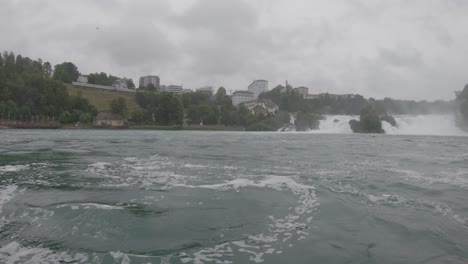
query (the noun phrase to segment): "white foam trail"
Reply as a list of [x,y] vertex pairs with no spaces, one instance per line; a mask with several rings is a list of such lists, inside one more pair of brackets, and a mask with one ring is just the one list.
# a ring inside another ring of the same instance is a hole
[[79,207],[83,207],[83,209],[88,209],[93,208],[97,209],[110,210],[119,210],[126,209],[122,206],[116,206],[104,204],[92,203],[82,203],[78,204],[63,204],[56,206],[57,208],[70,207],[74,210],[79,209]]
[[90,259],[86,255],[81,253],[77,253],[72,255],[64,252],[54,252],[48,249],[40,248],[23,247],[17,242],[12,242],[0,248],[0,262],[5,264],[24,263],[89,263]]
[[316,196],[314,187],[298,183],[289,177],[279,176],[270,176],[258,181],[247,179],[237,179],[223,183],[206,185],[193,185],[177,184],[173,186],[192,188],[201,188],[217,190],[224,190],[244,188],[248,187],[261,188],[268,188],[280,191],[289,190],[299,197],[297,206],[290,208],[290,213],[280,218],[269,217],[271,222],[268,226],[268,232],[265,234],[249,235],[243,240],[226,243],[212,247],[206,248],[190,254],[182,253],[182,263],[188,263],[189,262],[199,264],[207,262],[224,263],[233,263],[229,260],[225,260],[233,256],[234,251],[242,252],[249,255],[249,260],[257,263],[263,262],[266,255],[275,253],[280,255],[283,251],[274,248],[275,244],[281,248],[282,243],[292,239],[300,240],[305,239],[309,233],[305,231],[308,225],[312,220],[311,214],[319,204]]
[[262,180],[257,182],[247,179],[237,179],[223,183],[207,185],[193,185],[175,184],[174,186],[193,188],[219,189],[225,190],[233,188],[234,189],[238,189],[244,187],[251,187],[264,188],[266,187],[281,191],[286,187],[296,193],[300,193],[306,190],[314,190],[314,187],[300,184],[295,182],[294,180],[288,177],[280,176],[269,176]]
[[108,167],[112,165],[112,164],[105,162],[98,162],[91,164],[88,166],[88,170],[94,170],[92,169],[99,170],[104,170]]
[[0,166],[0,172],[15,172],[27,169],[29,168],[29,165],[6,165],[4,166]]
[[14,197],[14,193],[17,189],[17,186],[15,185],[10,185],[0,191],[0,214],[2,211],[2,209],[4,205]]

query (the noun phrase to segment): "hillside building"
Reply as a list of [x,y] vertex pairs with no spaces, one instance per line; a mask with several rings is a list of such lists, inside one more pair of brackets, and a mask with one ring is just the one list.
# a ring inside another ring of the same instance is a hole
[[250,101],[255,100],[255,95],[253,92],[241,90],[242,91],[237,91],[232,94],[232,104],[237,107],[239,104]]
[[128,87],[127,80],[125,79],[118,79],[113,82],[112,86],[119,89],[128,89]]
[[257,99],[260,94],[268,91],[268,81],[266,80],[254,80],[248,87],[248,91],[253,93],[254,95],[254,99]]
[[146,76],[140,77],[139,82],[139,87],[147,87],[151,84],[155,86],[153,87],[159,88],[160,86],[160,78],[157,76],[147,75],[149,76]]
[[214,93],[213,88],[212,86],[203,86],[205,87],[198,88],[196,91],[206,95],[210,97],[212,97]]

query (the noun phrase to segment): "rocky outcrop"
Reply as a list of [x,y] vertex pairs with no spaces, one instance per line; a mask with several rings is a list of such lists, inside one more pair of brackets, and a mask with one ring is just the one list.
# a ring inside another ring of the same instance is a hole
[[360,120],[354,120],[354,119],[349,122],[351,128],[354,133],[385,133],[384,129],[382,127],[382,121],[379,114],[377,112],[371,105],[369,105],[362,110],[360,116]]
[[320,116],[312,113],[298,112],[294,123],[296,128],[296,131],[302,131],[315,130],[319,128],[320,118]]
[[381,121],[385,121],[392,125],[392,126],[397,127],[398,127],[398,125],[394,117],[385,113],[385,114],[380,115],[380,117]]

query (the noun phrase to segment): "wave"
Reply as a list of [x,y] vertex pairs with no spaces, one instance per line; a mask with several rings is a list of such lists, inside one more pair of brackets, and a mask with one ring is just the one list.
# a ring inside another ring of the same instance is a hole
[[[298,183],[289,177],[281,176],[268,176],[261,180],[241,179],[237,179],[218,184],[198,185],[175,184],[174,187],[197,188],[217,190],[221,190],[225,191],[231,189],[238,191],[238,189],[251,187],[256,188],[268,188],[279,191],[287,190],[298,196],[298,204],[294,207],[290,208],[290,213],[280,218],[269,216],[271,222],[268,226],[268,232],[254,235],[249,235],[243,240],[229,242],[202,249],[196,252],[192,252],[188,254],[184,252],[180,254],[183,263],[191,262],[196,263],[212,262],[221,263],[231,263],[229,262],[223,262],[223,259],[233,257],[233,252],[238,251],[250,255],[249,260],[257,263],[263,262],[266,255],[275,254],[282,254],[282,249],[281,244],[290,241],[289,247],[293,246],[290,242],[304,239],[310,234],[306,231],[313,218],[311,214],[319,204],[314,187]],[[275,248],[276,244],[280,248]]]
[[126,208],[122,206],[119,206],[113,205],[98,203],[64,203],[66,204],[57,205],[56,207],[58,208],[69,207],[73,210],[76,210],[80,208],[80,207],[84,209],[94,209],[113,210],[121,210]]
[[4,205],[5,204],[11,200],[14,196],[15,191],[17,190],[17,186],[15,185],[9,185],[11,186],[7,186],[7,187],[0,190],[0,214],[2,211],[2,209]]
[[7,172],[16,172],[30,168],[29,167],[29,165],[7,165],[3,166],[0,166],[0,173]]
[[[393,127],[387,122],[381,122],[386,133],[386,134],[397,135],[425,135],[448,136],[468,136],[468,133],[456,126],[455,117],[452,115],[401,115],[397,116],[394,116],[399,127]],[[351,134],[352,132],[349,125],[349,121],[353,119],[359,119],[359,116],[331,115],[327,115],[324,120],[320,121],[319,130],[311,131],[313,133],[336,134]]]
[[90,261],[89,257],[82,253],[74,253],[74,254],[63,252],[55,252],[49,249],[45,248],[29,247],[25,247],[15,241],[14,241],[0,248],[0,260],[3,263],[89,263]]

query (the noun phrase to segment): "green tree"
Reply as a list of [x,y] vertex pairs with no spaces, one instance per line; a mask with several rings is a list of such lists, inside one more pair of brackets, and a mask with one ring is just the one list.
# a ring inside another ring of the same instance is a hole
[[180,96],[174,95],[170,93],[162,93],[160,99],[157,114],[157,122],[163,125],[180,125],[183,123],[183,119],[184,111],[182,101]]
[[131,116],[131,118],[133,122],[137,124],[141,124],[143,122],[144,118],[144,114],[142,110],[138,108],[136,108],[132,111]]
[[[108,86],[112,86],[115,81],[122,78],[120,78],[112,75],[107,75],[107,73],[102,72],[100,73],[92,73],[87,75],[88,81],[88,83],[92,84]],[[127,79],[127,83],[128,85],[128,81]]]
[[215,96],[218,103],[219,104],[221,103],[224,98],[227,94],[226,89],[223,87],[219,87],[217,91],[216,96]]
[[76,81],[80,74],[76,65],[70,62],[66,62],[57,65],[56,64],[54,68],[53,79],[64,82],[65,83],[70,83],[74,81]]
[[81,123],[83,123],[88,124],[86,123],[91,123],[93,118],[92,119],[92,115],[89,113],[81,113],[79,117],[80,124]]
[[66,111],[61,114],[59,119],[60,123],[65,124],[71,123],[73,122],[73,118],[72,114],[68,111]]
[[51,62],[45,62],[43,65],[43,72],[45,77],[47,78],[51,78],[53,73],[52,67],[50,63]]
[[[189,118],[192,124],[197,124],[201,123],[206,124],[212,124],[212,120],[211,120],[214,113],[213,112],[211,107],[207,104],[202,104],[198,105],[191,105],[187,111],[188,118]],[[216,118],[215,121],[216,123]]]
[[127,85],[128,88],[131,89],[135,89],[135,85],[132,79],[126,79]]
[[127,113],[127,104],[125,98],[121,97],[119,97],[117,98],[112,100],[111,103],[111,109],[112,113],[117,114],[119,114],[125,116]]
[[[3,102],[3,111],[4,117],[13,116],[18,116],[22,120],[30,120],[32,116],[42,116],[55,117],[59,116],[66,111],[72,116],[73,121],[78,121],[80,113],[89,113],[93,115],[97,112],[89,103],[86,99],[74,96],[69,96],[66,88],[62,81],[55,80],[50,78],[52,72],[50,63],[47,62],[43,63],[40,59],[34,60],[20,55],[16,56],[11,52],[4,52],[1,57],[0,70],[0,102]],[[62,73],[67,71],[63,70],[70,64],[66,63],[58,66],[57,77],[62,69]]]

